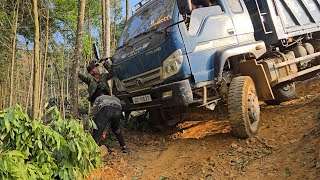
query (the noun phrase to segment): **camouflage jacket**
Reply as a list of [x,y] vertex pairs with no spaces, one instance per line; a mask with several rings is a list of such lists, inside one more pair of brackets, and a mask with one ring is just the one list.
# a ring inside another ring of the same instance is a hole
[[122,109],[121,106],[120,100],[117,97],[113,96],[106,95],[102,95],[98,97],[97,97],[93,104],[92,109],[89,115],[94,119],[95,119],[98,113],[101,109],[102,108],[106,106],[117,107],[121,109]]
[[[94,77],[90,76],[87,76],[81,73],[80,72],[78,77],[82,80],[82,81],[88,85],[88,91],[89,95],[88,100],[91,101],[91,99],[94,94],[96,90],[98,85],[98,81],[96,81]],[[100,84],[102,89],[105,90],[110,93],[110,89],[108,83],[108,79],[109,81],[112,77],[112,75],[108,73],[100,73]]]

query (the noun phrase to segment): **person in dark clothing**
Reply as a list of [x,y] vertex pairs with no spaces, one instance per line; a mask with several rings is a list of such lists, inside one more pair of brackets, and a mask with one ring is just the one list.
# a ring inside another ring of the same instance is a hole
[[[122,152],[126,154],[127,150],[123,136],[119,128],[121,115],[122,115],[122,109],[121,104],[119,99],[114,96],[110,95],[110,91],[107,80],[111,79],[112,75],[108,73],[100,73],[98,68],[99,64],[92,60],[86,70],[92,75],[88,77],[82,74],[79,74],[79,78],[88,85],[88,89],[89,95],[88,99],[91,103],[92,107],[92,112],[91,110],[90,115],[94,120],[98,129],[93,131],[93,138],[98,145],[105,129],[105,128],[111,126],[111,129],[114,134],[119,142]],[[108,67],[104,62],[104,66],[108,69],[109,65]]]
[[94,119],[98,129],[93,131],[93,137],[97,144],[98,143],[99,143],[102,136],[105,128],[110,126],[112,131],[115,135],[120,145],[122,152],[126,153],[127,151],[124,139],[122,134],[119,128],[120,122],[119,122],[122,115],[122,108],[119,99],[113,96],[105,95],[101,95],[95,99],[90,116]]

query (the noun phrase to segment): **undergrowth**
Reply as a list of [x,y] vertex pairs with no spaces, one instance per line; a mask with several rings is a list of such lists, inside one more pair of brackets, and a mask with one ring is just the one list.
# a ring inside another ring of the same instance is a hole
[[[88,131],[84,130],[82,123],[72,118],[68,119],[64,119],[58,111],[56,107],[50,108],[49,115],[52,121],[49,125],[45,125],[38,121],[30,119],[20,106],[16,105],[15,107],[6,109],[0,112],[0,179],[82,179],[92,170],[101,166],[101,157],[99,148]],[[89,126],[93,127],[96,125],[90,120]]]

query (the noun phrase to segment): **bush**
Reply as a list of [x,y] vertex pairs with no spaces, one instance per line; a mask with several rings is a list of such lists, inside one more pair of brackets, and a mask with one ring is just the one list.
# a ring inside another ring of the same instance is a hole
[[46,126],[38,121],[30,119],[18,104],[16,107],[6,109],[0,113],[0,179],[52,179],[56,178],[61,179],[81,179],[89,173],[93,169],[101,166],[100,155],[101,157],[99,148],[88,132],[83,129],[83,124],[73,119],[63,119],[56,107],[50,109],[50,113],[52,121],[50,125]]

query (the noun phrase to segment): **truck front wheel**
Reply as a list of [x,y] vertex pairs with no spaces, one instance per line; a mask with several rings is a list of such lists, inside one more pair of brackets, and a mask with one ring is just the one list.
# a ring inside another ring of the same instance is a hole
[[230,116],[230,123],[232,130],[232,134],[237,137],[242,138],[254,137],[257,133],[259,127],[260,119],[260,110],[259,103],[254,83],[250,76],[240,76],[233,79],[231,83],[229,88],[228,99],[228,108]]

